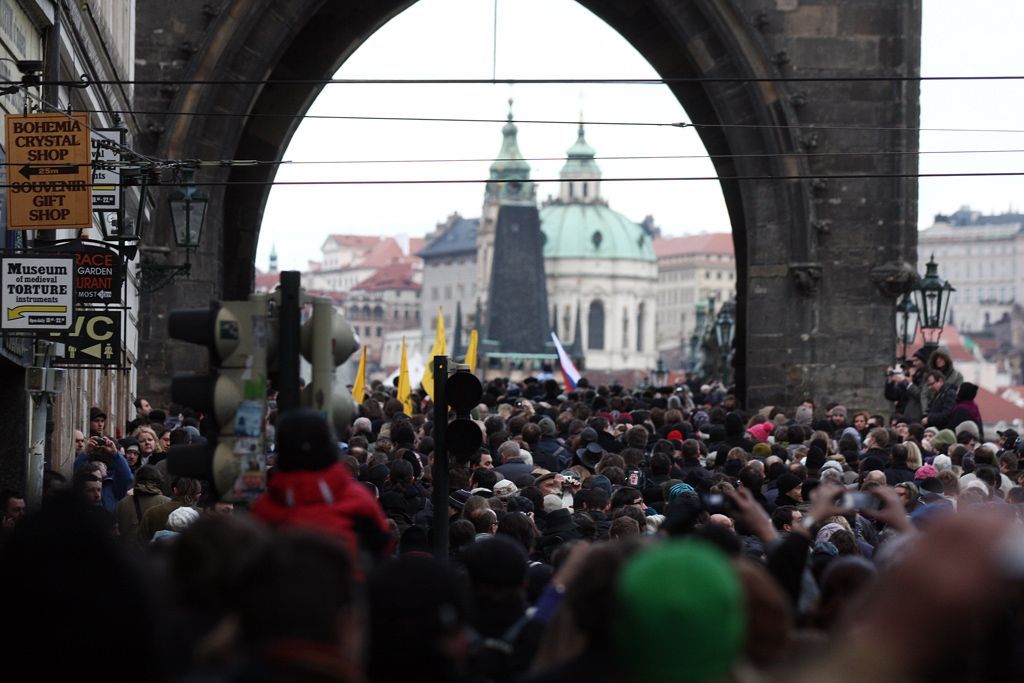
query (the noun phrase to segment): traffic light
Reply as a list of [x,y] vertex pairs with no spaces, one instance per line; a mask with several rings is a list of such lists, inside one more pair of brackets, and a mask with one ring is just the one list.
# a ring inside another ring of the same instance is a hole
[[479,405],[483,392],[480,380],[473,374],[468,371],[468,367],[464,366],[449,375],[445,385],[445,400],[456,415],[446,426],[444,436],[445,444],[449,454],[455,458],[457,462],[464,464],[482,444],[483,438],[479,425],[469,417],[472,409]]
[[172,402],[201,411],[210,428],[204,430],[208,443],[172,447],[168,457],[168,471],[173,474],[212,481],[220,495],[231,491],[242,472],[253,470],[263,471],[263,420],[265,408],[267,348],[269,336],[267,328],[268,297],[264,294],[252,294],[247,301],[213,302],[209,308],[172,311],[169,318],[169,334],[171,338],[204,346],[209,350],[209,374],[175,375],[171,383]]
[[324,297],[311,297],[312,315],[302,324],[300,344],[302,354],[312,366],[312,379],[301,392],[300,405],[319,411],[333,425],[336,435],[353,421],[357,412],[357,407],[350,392],[344,383],[335,379],[336,369],[360,348],[359,340],[351,325],[335,309],[331,299]]

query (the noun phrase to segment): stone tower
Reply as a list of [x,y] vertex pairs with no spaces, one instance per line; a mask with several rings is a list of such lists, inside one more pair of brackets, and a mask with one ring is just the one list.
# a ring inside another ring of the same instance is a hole
[[523,158],[517,144],[517,128],[512,121],[511,100],[508,121],[503,128],[503,142],[499,157],[491,166],[485,197],[485,212],[481,227],[484,233],[489,208],[493,216],[493,234],[483,236],[486,241],[478,252],[480,263],[488,270],[486,339],[496,344],[496,350],[505,353],[542,353],[549,338],[547,297],[543,253],[544,240],[536,200],[536,187],[530,179],[530,166]]

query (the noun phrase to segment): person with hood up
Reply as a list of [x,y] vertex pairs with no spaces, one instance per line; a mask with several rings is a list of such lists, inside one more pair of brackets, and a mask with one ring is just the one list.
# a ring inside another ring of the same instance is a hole
[[943,374],[946,383],[955,387],[959,387],[964,381],[963,375],[959,371],[955,369],[951,356],[947,351],[941,350],[935,350],[931,354],[928,360],[928,369],[933,370],[937,370]]
[[120,540],[125,544],[141,547],[138,531],[145,514],[151,508],[172,501],[162,493],[163,481],[163,475],[154,465],[142,465],[137,471],[134,485],[130,494],[118,502],[115,511],[118,522]]
[[726,415],[725,422],[725,439],[718,447],[715,458],[716,467],[726,462],[728,452],[733,448],[738,447],[749,453],[753,450],[755,443],[746,436],[744,422],[742,416],[736,412],[731,412]]
[[323,533],[341,539],[355,559],[362,551],[377,559],[387,554],[391,541],[383,511],[369,490],[354,479],[347,466],[339,462],[337,442],[324,418],[316,410],[302,408],[281,413],[276,422],[277,462],[273,475],[269,479],[266,492],[255,500],[251,508],[252,516],[273,527],[298,527]]
[[983,421],[976,400],[979,389],[977,385],[969,382],[963,382],[958,388],[956,397],[957,401],[953,410],[948,419],[947,426],[952,427],[957,426],[966,421],[973,422],[977,427],[976,439],[980,443],[984,442]]

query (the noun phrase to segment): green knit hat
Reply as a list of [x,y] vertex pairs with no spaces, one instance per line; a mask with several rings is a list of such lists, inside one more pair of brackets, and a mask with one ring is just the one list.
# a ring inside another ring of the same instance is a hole
[[726,556],[708,543],[697,540],[667,541],[634,556],[623,569],[617,584],[618,609],[615,621],[615,648],[623,671],[632,677],[654,683],[700,683],[714,680],[729,673],[738,659],[744,645],[746,622],[744,599],[739,579]]
[[957,443],[956,435],[951,429],[943,429],[936,434],[931,440],[931,447],[938,453],[945,454],[951,446]]

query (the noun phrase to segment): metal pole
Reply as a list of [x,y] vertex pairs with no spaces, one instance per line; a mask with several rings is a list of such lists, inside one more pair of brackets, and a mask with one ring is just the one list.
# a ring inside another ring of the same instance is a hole
[[26,452],[26,485],[25,489],[26,503],[32,508],[38,507],[42,501],[43,477],[45,466],[45,450],[49,404],[53,396],[60,393],[63,388],[63,370],[56,370],[49,367],[53,344],[45,341],[37,341],[35,347],[34,366],[26,370],[26,392],[29,399],[27,407],[30,424],[29,437],[29,447]]
[[434,558],[446,562],[448,558],[448,545],[449,523],[448,517],[449,461],[445,437],[445,433],[448,422],[448,407],[446,393],[446,384],[448,377],[448,357],[439,355],[431,358],[434,388],[434,427],[432,432],[434,440],[434,460],[432,473],[433,535]]
[[280,277],[281,304],[278,319],[279,323],[277,356],[278,360],[278,370],[277,403],[279,411],[283,412],[290,409],[299,407],[300,328],[301,320],[300,281],[300,271],[282,271]]

